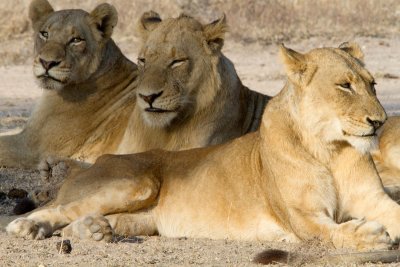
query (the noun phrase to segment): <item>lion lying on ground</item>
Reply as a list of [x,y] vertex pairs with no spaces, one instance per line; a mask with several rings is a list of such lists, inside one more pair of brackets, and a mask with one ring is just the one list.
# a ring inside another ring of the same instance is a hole
[[168,237],[178,237],[182,236],[199,238],[283,241],[293,242],[317,238],[338,248],[346,247],[358,250],[389,249],[400,236],[400,206],[386,194],[368,151],[375,141],[377,129],[387,120],[385,112],[375,95],[374,79],[357,58],[360,49],[358,45],[345,43],[339,48],[327,48],[315,49],[304,55],[282,46],[280,51],[286,68],[288,82],[281,92],[273,98],[265,109],[260,130],[224,144],[205,148],[176,152],[157,150],[131,155],[107,155],[100,157],[93,166],[85,170],[72,168],[55,201],[46,207],[31,214],[27,217],[15,220],[7,226],[7,233],[20,237],[39,239],[51,236],[55,230],[64,227],[63,234],[96,240],[111,241],[113,233],[124,235],[146,235],[158,233]]
[[49,156],[69,157],[93,162],[97,157],[105,153],[115,153],[123,137],[129,117],[133,110],[135,101],[135,89],[137,77],[137,66],[124,56],[111,38],[113,28],[117,23],[117,12],[113,6],[106,4],[101,4],[90,13],[80,10],[63,10],[55,12],[47,0],[33,0],[30,6],[29,13],[35,34],[34,38],[35,44],[33,70],[37,82],[41,88],[45,89],[23,131],[19,134],[0,137],[0,165],[10,167],[36,168],[40,160]]

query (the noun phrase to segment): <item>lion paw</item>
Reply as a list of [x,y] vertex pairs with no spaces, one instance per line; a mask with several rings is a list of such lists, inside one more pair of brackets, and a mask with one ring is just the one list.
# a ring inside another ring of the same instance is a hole
[[39,240],[43,239],[47,237],[49,231],[47,231],[46,227],[40,225],[35,222],[34,220],[26,218],[18,218],[7,225],[6,230],[7,233],[14,236],[29,239],[34,239]]
[[345,226],[346,230],[352,233],[346,241],[344,241],[348,244],[342,244],[347,247],[351,247],[361,251],[370,250],[385,250],[389,249],[393,246],[393,242],[387,232],[385,227],[379,223],[374,221],[367,221],[364,219],[359,219],[357,220],[352,220],[344,224],[348,224]]
[[[48,182],[54,175],[54,169],[57,168],[57,171],[58,169],[57,175],[59,175],[58,172],[62,172],[60,173],[65,176],[67,172],[68,168],[68,166],[66,162],[67,159],[63,159],[50,156],[40,162],[38,166],[38,169],[40,173],[40,175],[43,181]],[[58,170],[59,167],[60,170]]]
[[113,241],[114,233],[110,225],[108,220],[103,216],[99,215],[88,215],[80,218],[73,222],[63,230],[63,234],[67,236],[75,237],[81,239],[87,239],[97,241],[102,241],[109,242]]

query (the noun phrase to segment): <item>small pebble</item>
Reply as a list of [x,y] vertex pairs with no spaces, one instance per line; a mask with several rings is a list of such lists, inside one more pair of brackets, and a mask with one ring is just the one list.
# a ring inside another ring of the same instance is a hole
[[34,202],[30,199],[25,197],[25,198],[22,199],[17,201],[17,203],[13,210],[13,213],[17,215],[20,215],[28,212],[31,211],[36,208],[36,206]]
[[70,240],[64,240],[61,242],[62,241],[57,242],[56,247],[58,252],[62,254],[67,254],[71,253],[72,249],[71,243]]
[[28,194],[28,192],[22,189],[18,189],[14,188],[10,190],[7,195],[9,197],[7,198],[14,199],[20,199],[25,198]]

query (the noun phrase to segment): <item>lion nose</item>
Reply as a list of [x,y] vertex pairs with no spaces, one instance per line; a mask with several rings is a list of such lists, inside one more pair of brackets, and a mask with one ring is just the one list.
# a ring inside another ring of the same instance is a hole
[[374,130],[376,130],[380,128],[384,123],[384,121],[380,120],[375,120],[368,117],[366,119],[368,123],[372,126],[373,126]]
[[40,57],[40,62],[44,69],[49,70],[54,67],[60,64],[60,61],[47,61],[41,58]]
[[152,104],[155,100],[157,98],[161,96],[163,92],[162,90],[161,92],[149,95],[144,95],[139,93],[139,96],[146,102],[151,105],[152,105]]

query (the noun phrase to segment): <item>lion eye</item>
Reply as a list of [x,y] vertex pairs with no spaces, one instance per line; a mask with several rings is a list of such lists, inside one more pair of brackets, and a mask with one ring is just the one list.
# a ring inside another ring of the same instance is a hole
[[175,68],[180,66],[187,62],[188,59],[184,58],[186,59],[182,59],[174,60],[170,63],[169,67],[171,68]]
[[375,86],[377,84],[374,80],[371,84],[371,88],[372,92],[376,95],[376,91]]
[[71,39],[69,43],[75,45],[76,45],[82,42],[83,41],[85,41],[81,38],[79,37],[75,37]]
[[344,83],[340,84],[338,84],[336,85],[340,88],[339,89],[352,92],[353,91],[350,83]]
[[39,37],[44,40],[47,40],[48,38],[48,32],[44,31],[40,31],[39,33]]
[[140,66],[144,66],[146,61],[145,58],[140,58],[142,57],[138,58],[138,63]]

